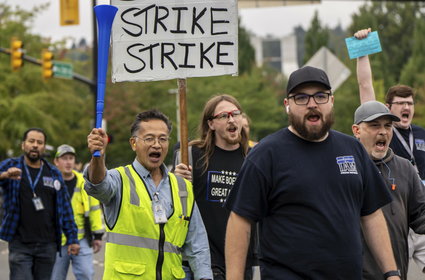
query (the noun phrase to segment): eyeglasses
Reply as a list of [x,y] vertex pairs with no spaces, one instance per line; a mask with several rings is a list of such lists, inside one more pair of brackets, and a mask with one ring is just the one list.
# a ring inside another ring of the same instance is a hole
[[409,106],[409,107],[414,105],[414,102],[410,101],[397,101],[390,103],[396,105],[407,106],[405,105]]
[[312,95],[307,94],[303,93],[299,93],[288,97],[288,99],[293,98],[296,105],[307,105],[309,102],[311,97],[312,98],[313,98],[316,103],[319,104],[324,104],[328,102],[329,101],[329,97],[331,94],[332,93],[322,92],[317,92]]
[[161,136],[157,138],[156,137],[152,137],[150,136],[145,138],[141,138],[137,136],[133,136],[136,138],[138,138],[140,139],[147,145],[151,146],[155,144],[157,140],[161,146],[169,142],[169,137],[165,136]]
[[240,110],[234,110],[232,111],[224,111],[219,113],[215,115],[210,119],[214,119],[223,120],[230,118],[231,115],[233,118],[240,117],[242,113]]

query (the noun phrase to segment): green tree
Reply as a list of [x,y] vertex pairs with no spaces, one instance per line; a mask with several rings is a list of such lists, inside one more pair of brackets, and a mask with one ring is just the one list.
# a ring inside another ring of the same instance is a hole
[[239,18],[238,33],[238,54],[239,74],[242,74],[246,72],[249,72],[254,65],[255,63],[255,51],[251,44],[249,39],[249,35],[246,29],[242,27],[240,23],[240,19]]
[[323,46],[327,46],[329,38],[329,31],[327,27],[323,27],[318,17],[318,13],[316,10],[309,28],[306,32],[305,37],[305,47],[304,64]]
[[373,31],[378,31],[383,52],[370,57],[374,76],[375,79],[382,79],[386,89],[400,81],[401,72],[405,64],[409,59],[413,51],[413,45],[415,40],[414,33],[415,27],[418,22],[423,21],[425,4],[420,1],[416,2],[412,1],[374,1],[365,5],[360,8],[358,13],[352,15],[353,22],[349,28],[350,34],[354,34],[357,30],[371,27]]
[[[187,112],[189,139],[197,138],[197,129],[205,102],[214,95],[223,93],[230,94],[236,97],[252,120],[251,134],[253,139],[260,139],[287,123],[278,100],[283,89],[282,83],[277,80],[275,73],[269,73],[257,67],[253,67],[250,73],[245,73],[237,77],[227,76],[196,78],[187,79]],[[136,114],[147,109],[156,108],[165,113],[173,121],[173,130],[170,143],[170,151],[178,140],[177,138],[176,97],[169,93],[177,88],[176,80],[138,83],[125,82],[117,84],[107,83],[108,90],[105,108],[105,117],[108,122],[108,133],[114,134],[114,142],[108,146],[107,164],[111,167],[127,163],[135,157],[127,142],[130,136],[129,128]],[[171,162],[171,150],[167,157],[166,162]]]
[[[0,158],[6,158],[8,149],[12,149],[15,155],[20,154],[20,142],[23,131],[29,127],[35,126],[44,128],[48,135],[48,144],[55,146],[65,143],[72,145],[77,149],[78,157],[83,161],[88,161],[91,155],[87,152],[86,136],[91,131],[90,122],[93,118],[94,99],[87,86],[74,81],[56,79],[42,80],[39,66],[25,65],[19,72],[11,73],[8,56],[0,54],[0,129],[1,136],[0,147]],[[188,126],[190,139],[197,137],[196,131],[204,104],[212,95],[223,93],[234,95],[240,102],[253,121],[251,129],[253,138],[257,140],[285,125],[286,121],[280,105],[283,93],[282,82],[276,73],[254,66],[254,53],[246,31],[240,26],[239,43],[239,77],[228,76],[193,78],[187,80]],[[114,136],[114,141],[109,144],[106,160],[108,167],[113,167],[131,162],[134,158],[134,152],[129,148],[130,126],[136,114],[144,110],[156,108],[162,111],[171,118],[174,126],[170,147],[170,151],[177,141],[176,96],[169,94],[178,87],[175,80],[139,83],[135,82],[112,83],[110,77],[107,80],[104,117],[107,122],[107,133]],[[2,15],[0,31],[8,37],[16,33],[24,41],[27,54],[39,58],[42,48],[48,47],[55,51],[57,59],[73,59],[74,70],[78,73],[91,73],[91,50],[65,49],[62,42],[50,44],[44,43],[44,38],[29,33],[28,24],[36,14],[18,9],[13,10],[3,4],[8,16]],[[170,162],[171,152],[167,156],[166,162]],[[74,58],[77,57],[88,57],[88,60]],[[7,46],[6,42],[2,42],[1,46]]]
[[413,87],[423,86],[425,82],[424,81],[421,76],[425,73],[424,64],[425,66],[425,58],[423,48],[425,45],[425,22],[419,19],[415,26],[413,37],[413,43],[412,54],[407,62],[403,67],[400,79],[401,83],[409,85]]
[[[45,82],[41,76],[41,67],[26,62],[23,68],[16,72],[12,72],[9,63],[9,56],[0,53],[0,111],[0,159],[5,158],[11,152],[15,156],[20,154],[20,143],[23,132],[30,127],[40,127],[46,130],[48,137],[48,144],[55,146],[66,142],[80,148],[85,146],[85,140],[89,127],[89,121],[87,105],[90,98],[87,91],[83,89],[74,81],[54,79]],[[0,29],[1,35],[0,47],[8,48],[10,37],[15,36],[23,41],[26,55],[34,57],[40,57],[42,49],[49,47],[53,50],[57,50],[63,46],[62,42],[51,44],[43,43],[43,38],[28,32],[30,26],[36,15],[46,9],[46,5],[39,6],[30,11],[25,11],[17,7],[13,9],[5,4],[0,4],[0,10],[3,11],[0,18]]]

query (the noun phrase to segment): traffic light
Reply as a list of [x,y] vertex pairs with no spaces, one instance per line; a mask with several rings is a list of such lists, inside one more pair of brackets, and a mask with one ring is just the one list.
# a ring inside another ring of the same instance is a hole
[[62,26],[75,25],[79,25],[79,0],[60,0],[60,25]]
[[43,50],[42,53],[42,74],[43,78],[47,79],[53,77],[53,57],[54,57],[53,53],[47,50]]
[[23,65],[23,42],[14,37],[11,40],[11,46],[10,50],[11,64],[12,70],[15,71],[19,70]]

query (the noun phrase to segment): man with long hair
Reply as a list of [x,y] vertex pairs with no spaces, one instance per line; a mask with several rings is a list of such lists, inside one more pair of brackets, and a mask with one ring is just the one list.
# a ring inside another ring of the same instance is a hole
[[[230,212],[222,206],[232,188],[249,148],[247,132],[242,127],[242,108],[238,101],[230,95],[222,94],[213,97],[206,102],[198,130],[199,138],[189,143],[190,153],[189,167],[175,159],[175,173],[192,181],[196,200],[202,216],[208,235],[211,254],[211,261],[214,279],[225,279],[224,241],[227,219]],[[251,279],[252,272],[249,264],[244,279]],[[248,258],[250,264],[253,258]]]

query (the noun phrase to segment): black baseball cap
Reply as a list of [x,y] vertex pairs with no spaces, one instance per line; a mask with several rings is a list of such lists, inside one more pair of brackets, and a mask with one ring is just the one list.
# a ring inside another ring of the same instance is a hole
[[287,96],[298,86],[305,83],[319,83],[323,85],[330,90],[331,88],[329,80],[327,74],[321,69],[309,66],[305,66],[291,73],[287,85]]

